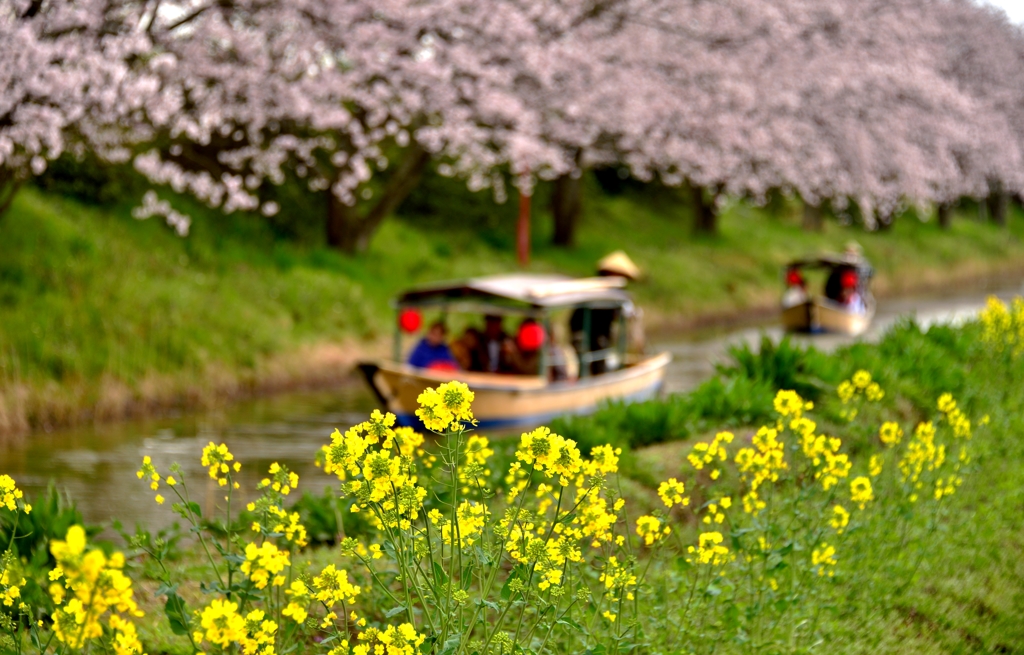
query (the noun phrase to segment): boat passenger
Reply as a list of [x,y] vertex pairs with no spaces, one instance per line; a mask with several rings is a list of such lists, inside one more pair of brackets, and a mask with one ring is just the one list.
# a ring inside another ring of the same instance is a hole
[[408,363],[415,367],[443,370],[457,370],[459,365],[445,341],[447,330],[443,321],[438,321],[431,324],[425,337],[419,342],[410,355]]
[[462,335],[450,344],[450,348],[453,356],[463,370],[470,371],[480,371],[484,370],[480,353],[481,345],[481,338],[480,331],[476,328],[471,326],[466,328]]
[[866,313],[867,309],[863,298],[856,288],[852,287],[844,287],[840,296],[839,302],[848,312],[860,314]]
[[514,372],[521,375],[538,375],[539,371],[542,348],[545,344],[543,329],[534,318],[528,317],[522,320],[518,329],[516,338],[509,350],[509,360]]
[[493,373],[508,373],[513,371],[510,361],[510,356],[515,346],[503,329],[501,316],[488,314],[485,318],[485,327],[478,350],[482,371]]
[[840,290],[838,302],[851,312],[858,313],[866,313],[866,307],[863,298],[859,292],[859,277],[855,270],[850,269],[843,272],[840,279]]
[[782,306],[785,308],[794,307],[806,303],[810,298],[806,286],[806,280],[797,269],[792,269],[787,272],[787,288],[782,299]]

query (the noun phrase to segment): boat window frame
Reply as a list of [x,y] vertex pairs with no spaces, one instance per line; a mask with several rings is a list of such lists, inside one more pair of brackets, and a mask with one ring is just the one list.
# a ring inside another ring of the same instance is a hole
[[[547,336],[552,334],[550,319],[553,313],[569,310],[585,309],[582,351],[575,348],[579,366],[578,379],[591,377],[590,364],[596,361],[607,360],[610,354],[617,354],[622,368],[626,360],[626,351],[628,347],[628,322],[626,308],[632,304],[632,298],[620,300],[598,300],[583,302],[540,306],[530,305],[512,300],[506,303],[462,298],[436,297],[411,302],[394,300],[390,303],[395,312],[394,333],[392,348],[392,359],[397,363],[403,363],[403,333],[399,319],[404,310],[414,309],[440,310],[445,317],[450,313],[531,317],[542,325]],[[590,313],[592,309],[618,309],[619,337],[614,346],[594,351],[589,350],[591,331]],[[546,380],[548,373],[548,356],[546,348],[541,348],[538,376]]]

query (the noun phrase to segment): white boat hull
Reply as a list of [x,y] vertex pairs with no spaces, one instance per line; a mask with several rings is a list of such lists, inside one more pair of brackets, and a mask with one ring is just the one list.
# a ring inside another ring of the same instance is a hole
[[420,426],[414,411],[418,408],[417,398],[423,390],[454,379],[466,382],[475,395],[473,410],[481,428],[498,429],[536,426],[566,414],[584,414],[592,412],[604,401],[639,401],[654,398],[663,384],[666,368],[671,359],[670,353],[661,353],[644,359],[620,370],[571,381],[547,382],[539,377],[452,371],[434,371],[391,362],[366,363],[360,366],[369,383],[390,412],[394,413],[402,424]]

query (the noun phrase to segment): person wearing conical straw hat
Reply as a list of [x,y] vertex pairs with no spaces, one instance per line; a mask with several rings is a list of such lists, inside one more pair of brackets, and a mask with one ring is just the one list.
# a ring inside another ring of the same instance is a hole
[[618,276],[626,278],[630,280],[639,280],[642,274],[640,269],[623,250],[616,250],[603,258],[598,262],[597,273],[600,276]]
[[[622,312],[628,326],[637,326],[641,331],[639,310],[631,303],[627,303],[620,308],[606,308],[576,309],[570,319],[570,327],[573,337],[574,346],[578,352],[587,352],[610,351],[615,341],[613,332],[620,327],[620,311]],[[635,281],[641,277],[641,270],[623,251],[617,250],[602,258],[597,265],[597,276],[615,276]],[[619,368],[623,364],[615,353],[609,353],[608,357],[590,362],[590,374],[597,375]],[[628,343],[642,348],[642,338],[639,339],[633,334],[634,330],[629,330]]]

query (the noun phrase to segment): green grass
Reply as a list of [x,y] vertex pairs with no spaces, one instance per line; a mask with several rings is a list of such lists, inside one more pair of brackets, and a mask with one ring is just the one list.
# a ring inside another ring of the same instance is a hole
[[[693,393],[632,407],[609,406],[593,417],[563,422],[552,427],[572,436],[595,434],[597,440],[621,430],[618,443],[627,449],[624,471],[641,486],[630,497],[649,501],[659,481],[682,473],[694,439],[710,437],[720,426],[734,429],[741,440],[762,422],[771,423],[768,413],[745,423],[703,399],[745,379],[749,406],[763,407],[778,389],[804,384],[817,399],[813,417],[822,433],[842,435],[845,449],[855,461],[878,448],[872,426],[894,419],[908,425],[933,417],[936,397],[950,391],[971,417],[991,416],[991,426],[977,433],[971,445],[975,466],[933,527],[915,517],[910,524],[923,536],[920,542],[886,561],[846,545],[844,568],[827,594],[815,600],[823,606],[818,631],[829,653],[958,653],[1019,652],[1024,645],[1024,625],[1019,620],[1024,601],[1024,536],[1019,527],[1024,505],[1024,389],[1020,384],[1024,370],[1024,359],[996,352],[980,340],[980,328],[975,323],[962,328],[934,327],[925,332],[910,322],[895,327],[877,345],[863,344],[844,348],[832,354],[783,348],[760,356],[739,350],[736,363]],[[886,391],[885,399],[851,426],[842,420],[834,386],[860,368],[871,371]],[[730,633],[727,625],[711,624],[721,629],[719,651],[746,651],[740,635]],[[788,652],[786,622],[781,623],[767,652]],[[890,541],[884,526],[871,526],[868,533]],[[866,584],[883,567],[890,575]],[[917,552],[924,554],[918,567]]]
[[[361,350],[384,341],[391,328],[390,297],[409,285],[440,279],[514,270],[514,203],[495,206],[486,195],[429,185],[398,219],[386,222],[367,253],[350,258],[325,248],[309,228],[310,216],[296,217],[306,236],[281,238],[283,217],[271,222],[254,215],[221,216],[179,199],[176,203],[195,218],[190,236],[180,239],[156,218],[141,222],[130,217],[130,197],[96,207],[32,188],[24,189],[0,224],[0,432],[120,415],[152,407],[195,404],[252,387],[271,387],[336,377]],[[790,258],[858,239],[878,269],[880,289],[905,289],[998,273],[1018,266],[1024,251],[1024,220],[1016,213],[1007,231],[974,220],[958,220],[949,234],[905,216],[889,233],[873,234],[831,223],[821,235],[801,231],[795,209],[784,204],[774,213],[733,202],[724,213],[719,237],[697,239],[690,234],[688,208],[667,190],[634,190],[611,196],[590,184],[577,246],[568,250],[547,246],[550,229],[542,193],[537,197],[532,270],[588,275],[597,259],[617,247],[627,250],[648,274],[634,289],[651,325],[695,325],[708,317],[771,307],[779,291],[779,267]]]
[[[908,321],[895,327],[877,344],[858,344],[830,354],[781,346],[756,355],[746,350],[736,352],[736,362],[695,392],[665,400],[661,406],[684,407],[691,423],[666,420],[664,425],[690,425],[690,432],[658,432],[655,420],[644,419],[618,443],[624,447],[622,490],[631,518],[657,507],[656,482],[681,473],[693,439],[727,424],[737,432],[737,449],[757,424],[768,418],[768,410],[730,417],[727,385],[746,379],[743,392],[756,409],[779,388],[800,386],[817,400],[812,415],[822,433],[840,435],[851,458],[862,463],[869,452],[878,452],[877,427],[882,420],[899,420],[906,427],[935,416],[935,398],[950,391],[970,417],[990,416],[987,429],[977,425],[970,445],[973,461],[958,492],[946,500],[936,525],[929,525],[928,510],[906,518],[910,538],[905,552],[892,553],[900,537],[886,530],[893,516],[873,509],[899,502],[879,496],[861,525],[855,525],[841,543],[837,576],[795,599],[793,607],[739,608],[739,613],[728,614],[731,579],[708,583],[700,614],[690,616],[691,628],[704,633],[695,651],[730,653],[908,653],[913,654],[1019,652],[1024,642],[1024,624],[1019,619],[1024,600],[1024,536],[1019,525],[1024,503],[1024,386],[1024,356],[1003,355],[981,340],[980,326],[920,328]],[[138,596],[147,616],[138,622],[147,653],[189,653],[185,639],[172,635],[155,592],[160,571],[152,560],[131,558]],[[858,369],[869,369],[887,393],[881,403],[864,407],[855,423],[843,421],[834,387]],[[209,601],[196,582],[211,575],[195,546],[173,551],[169,565],[191,609]],[[643,640],[634,653],[677,653],[679,644],[664,643],[660,609],[647,608]],[[661,578],[686,569],[679,560],[662,559],[640,591],[642,602],[657,593]],[[300,571],[340,562],[336,547],[320,547],[295,556]],[[381,622],[394,603],[371,594],[368,584],[358,606],[360,614]],[[747,610],[777,618],[756,644],[741,630]],[[497,454],[489,464],[498,482],[513,456],[516,440],[494,442]],[[309,495],[298,504],[311,530],[310,509],[333,514],[333,497],[315,500]],[[715,495],[736,493],[729,470],[715,486]],[[347,535],[360,537],[374,532],[347,516]],[[625,407],[610,407],[591,425],[608,426],[612,412],[627,417]],[[677,525],[691,544],[700,525],[684,520]],[[806,550],[787,560],[792,567],[809,558]],[[874,540],[889,548],[887,561],[880,558]],[[323,532],[330,534],[337,529],[327,519]],[[699,487],[688,489],[698,507]],[[54,510],[37,520],[45,527]]]

